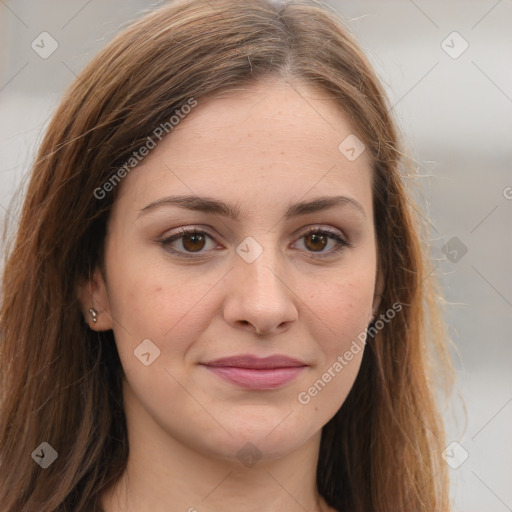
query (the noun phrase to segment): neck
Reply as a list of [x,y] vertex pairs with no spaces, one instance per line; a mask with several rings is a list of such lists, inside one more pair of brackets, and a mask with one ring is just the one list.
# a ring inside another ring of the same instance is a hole
[[[211,459],[191,451],[187,456],[168,459],[162,451],[155,457],[152,449],[131,451],[126,470],[120,480],[104,494],[103,507],[106,512],[137,511],[167,512],[171,511],[204,512],[220,510],[224,512],[259,512],[263,510],[270,512],[302,512],[306,511],[325,512],[329,509],[317,493],[315,468],[309,464],[306,455],[317,443],[316,439],[307,442],[307,446],[283,460],[260,462],[250,468],[236,463]],[[181,448],[181,454],[189,449]]]
[[[173,439],[167,434],[158,429],[138,435],[136,426],[132,426],[129,435],[130,453],[126,469],[119,481],[104,494],[102,501],[104,512],[158,512],[162,511],[204,512],[220,510],[224,512],[259,512],[263,509],[267,512],[305,512],[327,512],[331,510],[317,492],[316,483],[316,469],[320,439],[320,432],[316,434],[297,450],[283,458],[268,461],[262,459],[249,468],[239,461],[225,461],[200,452]],[[140,443],[142,437],[146,440]]]

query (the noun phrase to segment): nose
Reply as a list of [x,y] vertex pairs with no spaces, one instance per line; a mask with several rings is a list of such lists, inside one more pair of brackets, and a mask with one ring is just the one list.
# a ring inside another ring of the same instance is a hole
[[226,277],[226,292],[223,312],[225,320],[235,328],[248,330],[258,335],[270,335],[279,333],[289,328],[298,317],[297,303],[299,299],[289,272],[285,268],[286,264],[275,249],[265,248],[261,254],[253,261],[249,263],[237,254],[234,260],[234,268]]

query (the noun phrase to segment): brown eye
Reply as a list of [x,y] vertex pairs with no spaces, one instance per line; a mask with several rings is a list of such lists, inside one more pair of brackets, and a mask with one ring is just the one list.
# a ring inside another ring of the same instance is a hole
[[199,233],[192,233],[186,235],[182,237],[182,244],[184,249],[191,252],[201,251],[205,245],[205,238],[203,234]]
[[[168,251],[178,256],[189,257],[206,256],[209,252],[207,247],[208,243],[208,238],[215,246],[213,238],[208,233],[194,229],[188,229],[182,228],[179,232],[159,241]],[[327,257],[335,255],[350,245],[338,232],[325,229],[314,228],[302,235],[299,240],[303,241],[304,246],[303,250],[318,257]],[[324,250],[329,246],[329,242],[333,242],[333,246],[328,250]]]
[[212,245],[214,245],[212,237],[205,232],[193,229],[186,229],[184,228],[179,230],[179,232],[159,241],[168,251],[179,256],[190,257],[206,255],[207,251],[207,245],[208,239],[211,240]]
[[[301,236],[299,240],[303,240],[304,250],[320,258],[332,256],[338,253],[350,245],[342,236],[338,231],[333,231],[328,229],[312,228]],[[327,249],[329,242],[333,242],[332,247]]]
[[305,235],[305,240],[309,239],[312,243],[305,243],[306,247],[314,251],[322,251],[326,246],[328,241],[328,237],[322,234],[316,233],[312,233]]

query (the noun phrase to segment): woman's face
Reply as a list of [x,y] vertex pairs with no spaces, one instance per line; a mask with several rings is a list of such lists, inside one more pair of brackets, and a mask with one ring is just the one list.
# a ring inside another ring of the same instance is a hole
[[[370,159],[351,135],[354,131],[333,100],[319,89],[270,81],[218,98],[198,100],[198,104],[146,158],[124,178],[109,221],[106,243],[106,281],[96,272],[97,284],[92,300],[99,314],[96,330],[112,328],[125,375],[124,396],[129,429],[154,434],[210,456],[230,460],[254,457],[278,458],[297,449],[313,438],[342,405],[358,373],[363,352],[361,340],[371,317],[376,283],[377,256],[373,221]],[[320,199],[334,200],[329,208],[299,206]],[[179,229],[196,230],[197,234],[179,237]],[[178,202],[163,202],[164,198],[188,196]],[[176,240],[163,242],[175,234]]]

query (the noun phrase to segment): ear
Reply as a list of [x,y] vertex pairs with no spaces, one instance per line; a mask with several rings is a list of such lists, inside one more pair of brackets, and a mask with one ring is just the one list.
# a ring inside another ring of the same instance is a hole
[[[88,280],[83,280],[77,284],[77,294],[85,320],[91,329],[97,331],[105,331],[113,328],[113,325],[105,280],[98,266]],[[90,307],[94,309],[98,312],[96,324],[92,321],[92,317],[89,311]]]

